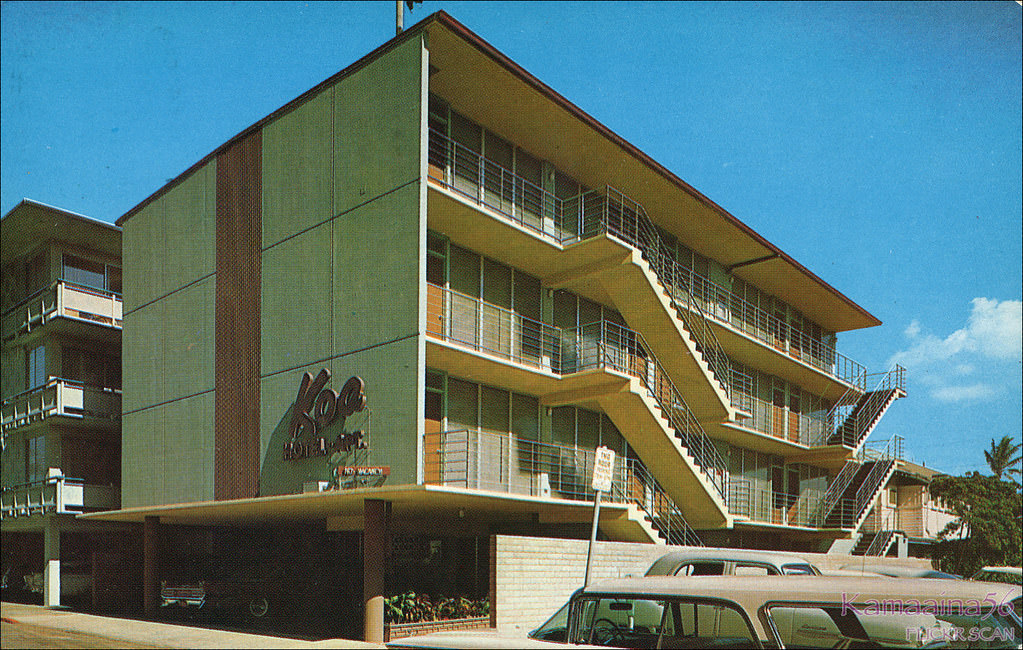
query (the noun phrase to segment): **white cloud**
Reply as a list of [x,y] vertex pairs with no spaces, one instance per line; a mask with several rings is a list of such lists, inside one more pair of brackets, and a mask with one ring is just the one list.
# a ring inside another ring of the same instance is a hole
[[945,402],[978,401],[990,399],[996,396],[997,392],[994,387],[981,383],[965,386],[948,386],[936,389],[931,392],[931,396],[940,401]]
[[976,383],[968,385],[959,385],[965,376],[977,373],[986,376],[993,370],[990,366],[992,362],[1016,361],[1023,359],[1023,302],[1016,300],[1000,300],[978,297],[971,300],[971,309],[964,326],[943,337],[924,332],[920,322],[914,319],[903,332],[910,340],[910,346],[889,358],[889,365],[897,363],[911,371],[911,375],[932,388],[930,394],[935,399],[946,402],[978,401],[994,398],[999,392],[997,383]]
[[909,349],[897,353],[890,359],[890,363],[898,363],[908,368],[924,366],[936,362],[946,361],[964,352],[974,352],[990,358],[1003,359],[1020,359],[1023,353],[1023,302],[1012,300],[1000,301],[981,297],[971,300],[972,308],[966,327],[956,330],[943,339],[930,334],[920,337],[921,327],[916,319],[906,328],[906,335],[917,340]]

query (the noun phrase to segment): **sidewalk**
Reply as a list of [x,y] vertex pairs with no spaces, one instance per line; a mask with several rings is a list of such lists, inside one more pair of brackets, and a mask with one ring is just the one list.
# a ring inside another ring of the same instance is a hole
[[61,610],[53,610],[38,606],[3,602],[0,606],[0,612],[5,624],[9,622],[28,624],[52,629],[98,635],[121,641],[167,648],[384,648],[380,645],[343,639],[311,641],[161,623],[99,616]]

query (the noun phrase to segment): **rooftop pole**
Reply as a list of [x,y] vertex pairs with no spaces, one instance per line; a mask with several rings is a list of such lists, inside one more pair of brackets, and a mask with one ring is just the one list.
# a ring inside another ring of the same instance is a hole
[[403,30],[403,4],[404,0],[396,0],[396,36],[401,34]]

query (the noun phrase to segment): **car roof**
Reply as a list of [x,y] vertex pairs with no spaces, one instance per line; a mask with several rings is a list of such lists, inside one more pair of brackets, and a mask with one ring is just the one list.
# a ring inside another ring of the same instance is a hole
[[962,577],[957,575],[939,571],[929,568],[881,565],[870,565],[850,564],[842,567],[843,570],[854,571],[860,571],[864,573],[870,573],[893,577],[908,578],[929,578],[933,579],[938,578],[957,579]]
[[875,577],[819,576],[703,576],[680,578],[673,576],[661,576],[616,579],[593,584],[583,589],[581,593],[600,593],[643,594],[667,596],[675,595],[733,600],[747,606],[748,611],[754,612],[764,603],[774,601],[809,602],[859,602],[874,599],[880,600],[895,596],[928,598],[943,597],[983,600],[990,595],[1008,601],[1020,596],[1023,592],[1019,586],[1014,585],[956,580],[909,578],[898,580],[880,580]]
[[674,568],[686,562],[695,561],[733,561],[740,562],[749,561],[763,563],[779,567],[788,564],[813,564],[804,558],[791,554],[760,550],[724,548],[700,548],[667,553],[654,562],[648,570],[646,575],[665,575],[669,573],[674,574]]
[[1018,567],[996,566],[986,566],[981,570],[985,571],[1018,575],[1023,575],[1023,568]]

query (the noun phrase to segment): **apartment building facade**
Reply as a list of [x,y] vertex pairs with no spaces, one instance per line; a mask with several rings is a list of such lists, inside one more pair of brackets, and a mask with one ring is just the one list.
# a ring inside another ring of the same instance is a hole
[[486,592],[488,539],[495,533],[585,538],[592,516],[590,478],[597,446],[615,450],[614,487],[605,497],[598,530],[603,539],[820,551],[855,536],[896,468],[894,448],[869,451],[864,444],[890,404],[906,392],[901,368],[873,374],[837,350],[838,333],[880,324],[874,316],[441,11],[436,13],[229,141],[119,219],[124,231],[124,321],[121,509],[83,518],[144,524],[146,607],[156,607],[156,585],[174,568],[194,562],[187,548],[259,548],[253,559],[285,541],[315,551],[305,571],[329,575],[344,607],[364,607],[367,639],[380,627],[383,594],[413,587],[475,595]]
[[121,228],[26,199],[0,219],[3,244],[0,262],[0,335],[2,339],[2,388],[0,413],[3,442],[1,522],[3,536],[4,570],[7,584],[16,589],[26,583],[42,592],[45,605],[61,604],[61,565],[65,566],[64,595],[90,595],[86,578],[91,575],[92,553],[116,532],[100,522],[80,522],[75,515],[88,511],[117,509],[120,504],[121,450]]

